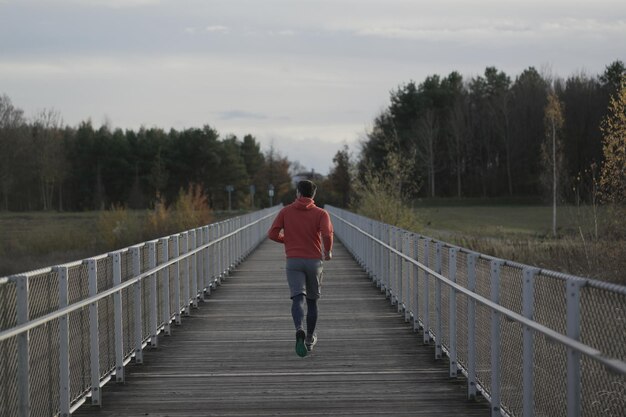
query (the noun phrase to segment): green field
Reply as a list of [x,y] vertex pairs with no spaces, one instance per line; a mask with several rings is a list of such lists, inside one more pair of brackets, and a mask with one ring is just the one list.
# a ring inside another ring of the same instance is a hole
[[[487,206],[418,207],[417,210],[428,231],[442,234],[449,233],[475,236],[531,238],[546,237],[552,233],[552,208],[545,206],[513,206],[491,205]],[[567,206],[557,208],[557,232],[561,235],[571,235],[579,233],[579,226],[586,232],[593,228],[593,217],[592,208],[586,207],[580,208]]]
[[[567,206],[558,208],[558,238],[552,237],[552,207],[535,205],[469,204],[464,206],[457,203],[447,206],[439,204],[415,204],[424,229],[415,232],[479,252],[536,266],[615,282],[626,283],[626,256],[626,241],[606,236],[610,226],[606,210],[598,210],[596,216],[592,207],[575,207]],[[47,212],[25,213],[6,213],[0,213],[0,276],[7,275],[80,259],[114,250],[120,247],[108,247],[101,235],[100,212],[62,213]],[[127,215],[135,217],[139,223],[145,221],[148,211],[132,211]],[[240,213],[215,213],[215,218],[219,220]],[[148,239],[142,236],[133,241],[126,241],[122,247]],[[598,233],[596,240],[596,222]]]
[[[167,232],[157,233],[153,237],[138,233],[134,238],[130,236],[121,245],[113,246],[104,239],[101,232],[102,228],[101,219],[103,212],[91,211],[89,212],[26,212],[22,213],[0,212],[0,277],[58,264],[69,262],[101,254],[149,239],[167,235]],[[144,223],[149,215],[145,209],[136,211],[128,211],[128,215],[138,224]],[[242,213],[236,212],[214,212],[213,216],[217,221]]]
[[528,205],[518,206],[496,205],[482,206],[478,205],[458,206],[425,205],[416,209],[424,226],[418,233],[482,253],[539,267],[597,279],[626,284],[626,260],[623,255],[626,251],[626,242],[620,233],[614,233],[616,218],[605,208],[562,206],[557,208],[557,237],[552,235],[552,208],[548,206]]

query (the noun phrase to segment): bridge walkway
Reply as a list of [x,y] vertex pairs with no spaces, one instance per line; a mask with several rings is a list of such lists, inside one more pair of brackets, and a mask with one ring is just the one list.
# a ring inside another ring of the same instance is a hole
[[125,384],[108,384],[103,388],[101,409],[85,404],[73,416],[148,416],[152,417],[243,416],[488,416],[489,409],[487,401],[469,402],[466,398],[466,383],[461,378],[457,381],[449,379],[447,359],[435,362],[433,346],[423,346],[420,337],[372,283],[343,246],[337,241],[333,260],[325,263],[325,273],[318,325],[319,341],[312,354],[303,359],[294,353],[294,333],[284,269],[284,253],[281,245],[266,241],[252,254],[179,326],[172,327],[172,336],[160,338],[158,348],[144,352],[144,364],[127,366]]

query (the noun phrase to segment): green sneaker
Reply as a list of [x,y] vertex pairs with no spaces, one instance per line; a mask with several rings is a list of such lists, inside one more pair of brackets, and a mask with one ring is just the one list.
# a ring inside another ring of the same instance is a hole
[[314,346],[317,342],[317,338],[316,334],[312,334],[314,335],[307,335],[306,339],[305,340],[305,344],[307,351],[311,352]]
[[304,342],[305,342],[306,335],[304,331],[304,330],[301,329],[296,332],[296,344],[295,348],[297,355],[301,357],[305,357],[307,354],[307,349]]

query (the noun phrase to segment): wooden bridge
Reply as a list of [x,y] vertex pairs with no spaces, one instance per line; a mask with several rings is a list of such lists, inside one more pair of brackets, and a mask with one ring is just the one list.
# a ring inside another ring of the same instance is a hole
[[0,279],[0,417],[135,416],[444,416],[622,416],[626,405],[626,287],[545,270],[481,254],[329,206],[337,237],[334,260],[325,263],[325,274],[318,326],[319,342],[307,358],[297,357],[282,246],[266,240],[266,233],[279,207],[273,207],[91,258]]
[[326,262],[318,327],[319,341],[310,355],[302,359],[294,353],[295,333],[290,313],[291,303],[285,276],[283,246],[267,240],[203,303],[171,331],[173,335],[161,339],[159,347],[144,353],[144,364],[128,366],[125,384],[109,384],[103,387],[101,408],[84,405],[73,415],[78,416],[378,416],[488,416],[489,410],[487,401],[468,402],[464,380],[450,380],[447,370],[447,361],[434,361],[433,346],[425,346],[419,337],[390,304],[340,243],[336,244],[334,260]]

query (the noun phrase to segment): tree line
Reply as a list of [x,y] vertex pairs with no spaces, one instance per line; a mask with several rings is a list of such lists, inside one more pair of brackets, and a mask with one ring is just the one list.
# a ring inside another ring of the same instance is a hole
[[273,204],[284,198],[291,188],[290,161],[273,148],[263,153],[255,136],[246,135],[241,139],[233,135],[221,137],[216,130],[207,125],[201,128],[165,131],[157,127],[134,130],[114,129],[105,124],[95,129],[90,120],[82,122],[76,127],[63,126],[58,111],[43,110],[28,121],[22,110],[14,106],[7,95],[0,95],[0,210],[26,211],[37,210],[98,210],[120,207],[138,209],[154,207],[156,202],[173,203],[180,192],[199,186],[211,209],[228,209],[230,188],[230,206],[234,209],[249,209],[268,206],[270,202],[268,190],[271,184],[274,190]]
[[[357,163],[359,175],[363,178],[366,172],[392,172],[391,165],[402,166],[401,186],[410,197],[507,197],[552,195],[552,175],[557,172],[559,198],[569,201],[589,201],[594,195],[593,186],[598,180],[598,170],[603,160],[601,122],[607,114],[610,98],[615,95],[626,72],[623,61],[615,61],[607,66],[602,74],[594,77],[581,72],[564,79],[540,72],[531,66],[513,79],[496,67],[487,67],[482,75],[465,79],[456,71],[446,76],[430,75],[420,83],[410,81],[391,91],[389,105],[375,119],[362,144],[362,150]],[[548,98],[551,93],[558,102],[563,121],[557,126],[549,123]],[[553,143],[548,138],[557,137],[552,158]]]

